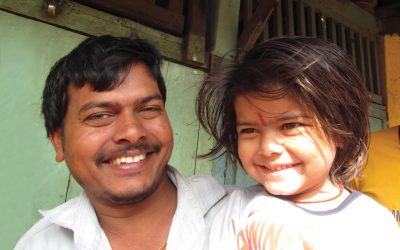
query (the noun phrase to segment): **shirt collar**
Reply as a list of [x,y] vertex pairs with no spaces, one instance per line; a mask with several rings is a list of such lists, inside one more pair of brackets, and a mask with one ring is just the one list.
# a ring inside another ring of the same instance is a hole
[[[184,248],[188,249],[205,227],[205,217],[209,211],[220,199],[226,195],[226,191],[213,177],[204,175],[200,176],[185,177],[178,172],[175,168],[168,166],[167,171],[169,178],[177,188],[177,207],[171,227],[168,239],[168,249],[180,249]],[[99,224],[96,213],[84,191],[81,195],[53,209],[39,212],[50,221],[62,227],[70,229],[74,232],[74,243],[78,248],[95,249],[111,249],[104,232]]]

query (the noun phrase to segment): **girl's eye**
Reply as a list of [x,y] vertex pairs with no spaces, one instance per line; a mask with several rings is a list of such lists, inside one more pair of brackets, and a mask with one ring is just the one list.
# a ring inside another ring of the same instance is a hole
[[253,128],[244,128],[239,130],[239,134],[249,134],[254,133],[257,131]]
[[285,130],[297,129],[298,128],[302,126],[302,124],[295,122],[291,123],[286,123],[282,125],[282,129]]

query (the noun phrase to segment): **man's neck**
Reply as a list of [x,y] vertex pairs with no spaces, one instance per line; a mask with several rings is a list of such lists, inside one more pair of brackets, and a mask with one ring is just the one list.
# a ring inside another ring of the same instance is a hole
[[176,208],[177,204],[177,191],[175,186],[169,179],[165,171],[160,184],[154,192],[148,197],[142,201],[133,204],[125,205],[120,205],[94,204],[95,209],[99,222],[105,233],[109,241],[112,248],[117,250],[122,249],[153,249],[157,250],[161,248],[167,240],[169,231]]

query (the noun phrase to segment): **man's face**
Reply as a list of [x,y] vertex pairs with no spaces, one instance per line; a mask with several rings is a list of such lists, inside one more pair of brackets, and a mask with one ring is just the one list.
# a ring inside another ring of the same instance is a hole
[[164,168],[169,160],[173,145],[172,131],[157,84],[145,65],[140,62],[132,66],[124,82],[118,87],[110,91],[94,92],[88,84],[79,90],[70,84],[68,91],[69,103],[64,122],[64,129],[51,134],[51,139],[56,151],[56,161],[65,160],[73,176],[84,188],[92,202],[97,200],[113,204],[127,204],[142,200],[154,191],[161,181]]

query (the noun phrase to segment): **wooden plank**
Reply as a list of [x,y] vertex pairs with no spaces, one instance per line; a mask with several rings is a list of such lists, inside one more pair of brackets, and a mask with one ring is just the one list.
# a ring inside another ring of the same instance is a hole
[[196,118],[194,103],[199,86],[204,79],[205,73],[201,71],[168,62],[163,64],[162,73],[167,84],[167,95],[166,110],[170,119],[171,124],[174,129],[174,148],[169,163],[177,167],[185,175],[192,175],[195,173],[204,173],[211,174],[212,163],[207,159],[196,159],[196,154],[206,153],[213,143],[207,135],[199,136],[199,124]]
[[315,8],[311,6],[306,6],[305,9],[306,28],[306,32],[307,36],[317,37],[316,25],[315,12]]
[[169,0],[167,6],[167,8],[171,11],[175,13],[183,14],[184,2],[183,0]]
[[349,28],[346,27],[345,29],[346,45],[346,51],[348,56],[352,59],[353,63],[357,64],[356,63],[355,51],[354,42],[353,31]]
[[237,47],[238,33],[238,29],[232,27],[238,27],[239,23],[239,19],[240,1],[234,0],[236,1],[209,1],[208,3],[210,4],[209,8],[213,10],[209,12],[208,19],[210,20],[210,24],[207,31],[209,36],[207,36],[207,50],[214,55],[224,58],[228,55]]
[[311,29],[311,36],[315,37],[317,36],[316,27],[317,29],[316,22],[316,17],[315,19],[316,13],[315,8],[314,6],[310,6],[310,13]]
[[325,27],[326,23],[325,22],[325,18],[323,14],[324,13],[318,12],[315,13],[316,31],[316,36],[321,39],[326,40],[327,40],[327,36]]
[[306,34],[306,27],[305,12],[305,8],[303,0],[298,0],[299,6],[299,11],[300,27],[300,35],[305,36]]
[[361,72],[365,82],[366,82],[368,85],[370,81],[370,77],[366,74],[368,74],[367,70],[365,66],[365,60],[367,60],[367,64],[369,59],[364,53],[364,48],[362,38],[358,32],[355,32],[354,35],[354,39],[356,55],[356,61],[360,71]]
[[238,47],[244,49],[245,51],[253,46],[263,30],[264,27],[275,6],[277,6],[277,0],[262,0],[259,4],[250,21],[248,26],[244,28],[238,39]]
[[133,1],[127,0],[111,1],[107,0],[76,0],[76,1],[120,16],[141,22],[146,25],[150,26],[175,35],[183,35],[184,24],[185,20],[183,14],[174,12],[151,3],[145,0],[137,0]]
[[268,20],[266,25],[268,26],[268,38],[276,37],[278,33],[277,20],[277,12],[278,8],[275,8],[272,13]]
[[312,6],[319,11],[350,28],[357,31],[364,36],[366,36],[370,39],[375,39],[379,32],[379,28],[380,24],[379,20],[374,16],[361,8],[349,0],[326,1],[318,0],[303,0],[305,5],[309,5]]
[[244,0],[242,4],[241,15],[242,13],[242,23],[243,27],[245,27],[250,24],[249,23],[253,14],[253,0]]
[[[370,52],[370,45],[369,41],[366,37],[362,37],[361,43],[362,42],[363,57],[364,75],[365,73],[366,84],[367,84],[373,87],[371,89],[375,88],[374,87],[373,84],[374,80],[372,76],[371,60],[372,60]],[[373,91],[374,93],[376,92],[374,91]]]
[[400,16],[391,16],[393,17],[386,18],[382,20],[382,25],[381,34],[389,34],[400,33]]
[[324,13],[321,13],[321,18],[322,28],[323,34],[322,32],[323,38],[323,40],[327,41],[327,28],[326,17]]
[[275,36],[279,37],[282,36],[283,36],[283,25],[282,8],[282,4],[280,1],[277,6],[276,6],[274,11],[275,31]]
[[[387,86],[381,86],[380,81],[379,70],[380,68],[378,67],[384,67],[384,63],[378,63],[379,58],[378,58],[376,46],[376,42],[372,41],[370,41],[370,45],[369,46],[371,58],[372,84],[373,87],[371,91],[376,94],[379,95],[386,92],[383,92],[381,88]],[[383,49],[380,51],[384,51]],[[382,57],[381,61],[383,59]]]
[[327,17],[326,20],[326,25],[327,29],[326,30],[327,40],[336,44],[337,43],[336,32],[336,24],[332,18],[331,17]]
[[206,47],[206,40],[207,18],[207,9],[203,0],[193,0],[189,2],[187,20],[187,33],[185,37],[183,60],[190,61],[196,63],[204,64],[206,59]]
[[96,10],[87,6],[71,1],[67,2],[58,16],[54,17],[49,16],[40,1],[22,0],[15,1],[13,0],[2,0],[0,3],[0,9],[8,12],[13,13],[46,23],[60,28],[70,30],[81,34],[97,36],[108,34],[118,36],[133,36],[142,38],[153,42],[165,59],[187,65],[204,69],[208,69],[208,64],[201,65],[187,61],[183,61],[183,39],[179,37],[151,28],[130,20]]
[[345,33],[345,27],[340,23],[336,23],[337,37],[337,43],[346,53],[347,54],[346,40]]
[[293,4],[292,0],[283,0],[281,1],[282,21],[283,35],[294,35],[294,30],[293,11]]
[[354,32],[353,30],[349,29],[350,37],[351,37],[350,40],[351,44],[352,56],[353,63],[357,64],[356,63],[355,48]]
[[264,26],[262,34],[263,34],[263,41],[267,41],[266,40],[270,39],[270,21],[272,17],[273,19],[273,15],[271,15],[268,19]]
[[400,2],[398,1],[392,1],[392,3],[384,5],[384,4],[375,8],[374,11],[376,16],[381,19],[387,18],[395,16],[399,16],[400,4]]
[[289,28],[289,35],[295,35],[294,26],[294,21],[293,4],[293,0],[286,0],[287,2],[287,12]]

